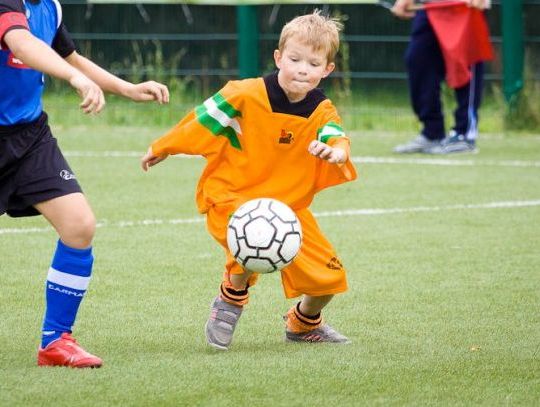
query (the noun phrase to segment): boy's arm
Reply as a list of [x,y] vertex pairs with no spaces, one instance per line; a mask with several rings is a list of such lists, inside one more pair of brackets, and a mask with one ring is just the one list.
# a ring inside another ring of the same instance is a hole
[[334,154],[340,154],[340,158],[344,161],[335,161],[331,162],[330,160],[322,161],[319,166],[319,171],[317,175],[314,187],[315,191],[316,192],[334,185],[355,180],[357,177],[356,171],[350,159],[350,140],[346,137],[332,137],[323,144],[325,144],[334,151]]
[[119,78],[99,66],[87,58],[75,51],[65,58],[67,62],[81,72],[98,84],[104,91],[122,96],[139,102],[156,100],[160,104],[169,102],[169,93],[168,89],[165,85],[152,81],[145,82],[138,84],[134,84]]
[[315,192],[331,186],[354,180],[357,176],[356,171],[351,161],[350,154],[350,140],[346,135],[341,125],[341,120],[335,108],[331,103],[327,103],[325,107],[321,111],[322,115],[320,119],[321,126],[317,131],[316,139],[310,143],[309,150],[310,153],[319,153],[318,157],[322,159],[317,164],[318,168],[314,188]]
[[222,89],[189,112],[184,118],[162,136],[153,141],[146,153],[141,159],[141,166],[145,171],[162,161],[170,155],[180,154],[199,155],[207,158],[213,155],[218,154],[225,148],[243,149],[238,137],[242,132],[238,118],[241,117],[242,102],[245,96],[246,89],[252,89],[237,81],[230,81]]
[[322,127],[317,130],[317,138],[311,142],[308,148],[308,152],[313,155],[332,164],[343,164],[349,159],[350,151],[350,142],[341,126],[341,120],[334,106],[331,103],[326,106],[322,122]]
[[151,146],[150,146],[147,151],[145,155],[141,158],[141,165],[142,169],[146,172],[151,167],[159,163],[164,160],[168,157],[168,154],[164,154],[159,156],[154,154],[154,153]]
[[203,155],[212,151],[212,145],[216,143],[217,138],[209,133],[198,121],[195,112],[192,111],[162,136],[152,142],[146,153],[141,159],[141,168],[145,171],[164,160],[170,155],[180,154]]
[[68,63],[63,59],[52,49],[45,43],[33,35],[27,29],[12,29],[4,35],[3,40],[15,57],[19,59],[26,65],[33,69],[66,81],[77,90],[82,99],[80,106],[85,113],[99,113],[103,108],[105,103],[103,93],[98,85]]

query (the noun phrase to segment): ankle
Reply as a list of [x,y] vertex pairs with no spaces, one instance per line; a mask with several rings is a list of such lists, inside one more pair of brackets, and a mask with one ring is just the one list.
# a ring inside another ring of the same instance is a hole
[[298,303],[288,311],[286,318],[286,329],[291,332],[295,333],[299,333],[308,332],[317,328],[322,325],[322,318],[320,313],[314,316],[304,315],[300,310],[300,303]]
[[220,289],[220,296],[222,300],[233,305],[237,306],[242,307],[248,303],[249,299],[249,294],[247,285],[244,289],[238,290],[232,286],[233,285],[227,282],[222,282]]

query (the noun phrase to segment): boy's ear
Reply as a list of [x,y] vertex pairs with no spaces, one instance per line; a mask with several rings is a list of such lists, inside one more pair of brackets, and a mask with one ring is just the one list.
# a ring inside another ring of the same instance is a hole
[[336,66],[334,62],[332,62],[327,64],[323,77],[324,78],[325,78],[332,73]]
[[281,69],[280,64],[281,66],[281,52],[279,52],[279,49],[275,49],[277,50],[274,50],[274,62],[279,69]]
[[275,64],[277,68],[280,68],[280,64],[281,60],[282,57],[280,52],[279,49],[275,49],[277,50],[274,50],[274,58]]

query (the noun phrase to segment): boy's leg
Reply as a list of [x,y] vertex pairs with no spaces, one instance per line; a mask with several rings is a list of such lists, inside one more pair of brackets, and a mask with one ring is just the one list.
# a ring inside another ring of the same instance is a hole
[[26,152],[17,163],[16,189],[11,195],[7,212],[11,216],[28,216],[42,214],[56,230],[60,237],[49,271],[46,284],[46,306],[41,347],[38,353],[38,365],[58,365],[76,367],[98,367],[102,363],[100,359],[84,351],[71,336],[71,330],[80,304],[90,280],[93,260],[91,244],[95,229],[95,218],[68,163],[63,156],[47,124],[47,116],[43,113],[39,119],[16,135],[19,146],[26,146]]
[[295,333],[304,333],[320,327],[322,324],[321,310],[332,300],[333,295],[320,296],[316,297],[314,296],[304,295],[301,301],[299,302],[289,310],[286,317],[287,319],[287,331]]
[[303,299],[299,304],[299,310],[302,314],[307,315],[315,315],[319,314],[326,305],[331,301],[334,296],[333,295],[319,296],[314,296],[304,295]]
[[291,298],[304,294],[302,300],[290,309],[285,317],[286,321],[286,341],[348,343],[348,339],[331,328],[322,320],[321,310],[328,304],[335,294],[346,291],[347,285],[345,271],[333,248],[321,232],[314,217],[308,209],[304,209],[295,212],[302,225],[303,237],[302,249],[291,265],[282,270],[282,281],[286,297]]
[[210,315],[205,326],[205,332],[207,343],[218,350],[227,350],[232,342],[233,334],[244,307],[249,300],[248,288],[256,283],[257,274],[245,271],[234,259],[227,249],[226,236],[227,225],[229,216],[234,210],[233,206],[213,207],[207,214],[207,226],[209,231],[225,250],[227,258],[223,280],[220,286],[219,293],[212,302]]
[[46,308],[43,327],[41,348],[38,353],[38,365],[45,366],[95,367],[100,367],[102,363],[101,359],[83,350],[70,335],[75,321],[78,310],[89,283],[92,270],[93,260],[91,244],[95,228],[95,221],[94,216],[84,196],[80,193],[74,193],[46,201],[35,205],[36,209],[44,215],[58,232],[60,237],[49,271],[46,284]]
[[[290,309],[285,317],[286,323],[286,333],[285,340],[291,342],[321,342],[345,344],[351,343],[349,339],[335,330],[323,321],[321,314],[323,308],[333,297],[333,295],[314,297],[305,295],[302,300]],[[312,308],[303,306],[307,303],[312,303]],[[306,313],[303,308],[311,309],[310,313]],[[314,313],[318,308],[318,312]]]
[[220,286],[220,293],[214,299],[211,308],[210,315],[205,326],[205,333],[208,344],[213,347],[219,350],[228,350],[231,343],[236,326],[246,304],[249,300],[249,295],[248,291],[250,278],[253,280],[253,273],[246,271],[241,274],[232,274],[226,273],[225,277]]

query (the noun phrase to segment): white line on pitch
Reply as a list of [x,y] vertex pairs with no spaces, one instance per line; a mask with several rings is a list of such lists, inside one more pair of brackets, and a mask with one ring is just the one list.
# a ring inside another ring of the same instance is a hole
[[[515,208],[531,207],[540,206],[540,200],[531,200],[529,201],[509,201],[493,202],[481,204],[462,204],[442,206],[424,206],[404,208],[391,208],[351,209],[332,211],[315,212],[314,215],[319,218],[324,217],[359,216],[369,216],[402,213],[429,212],[453,210],[486,209]],[[186,224],[201,223],[205,221],[204,216],[194,218],[176,219],[163,220],[165,219],[151,219],[136,221],[119,221],[115,222],[99,221],[97,227],[124,227]],[[43,232],[47,232],[52,229],[48,227],[37,228],[33,227],[27,228],[8,228],[0,229],[0,235],[5,234],[23,234]]]
[[[134,157],[139,158],[144,155],[144,151],[64,151],[63,153],[66,157],[99,158],[107,158],[111,157],[118,158],[129,158]],[[200,157],[198,156],[182,154],[171,156],[172,157],[185,158]]]
[[489,166],[512,167],[540,167],[540,161],[505,160],[498,161],[496,160],[464,160],[435,158],[408,158],[386,157],[372,157],[367,156],[363,157],[352,157],[351,160],[356,163],[377,164],[402,164],[425,165],[448,166]]
[[533,200],[531,201],[510,201],[494,202],[482,204],[462,204],[442,206],[434,206],[428,207],[424,206],[404,208],[386,208],[364,209],[353,209],[321,212],[315,213],[316,217],[330,217],[351,216],[364,215],[368,216],[373,215],[379,215],[399,213],[428,212],[467,209],[487,209],[512,208],[540,206],[540,200]]
[[[540,167],[540,161],[510,160],[478,160],[464,159],[424,158],[385,157],[355,156],[350,159],[355,163],[366,164],[395,164],[447,166],[488,166],[511,167]],[[130,158],[134,157],[138,158],[143,155],[143,151],[65,151],[66,157],[81,157],[106,158],[110,157],[121,158]],[[182,158],[197,158],[198,156],[180,154],[173,157]]]

